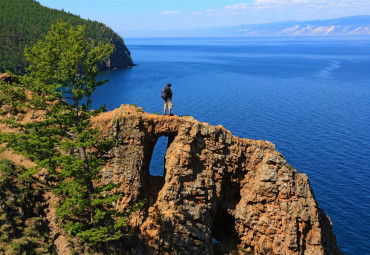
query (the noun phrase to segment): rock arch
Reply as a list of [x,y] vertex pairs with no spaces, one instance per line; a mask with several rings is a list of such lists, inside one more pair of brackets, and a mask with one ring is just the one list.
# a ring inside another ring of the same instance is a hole
[[[120,108],[96,117],[94,121],[95,125],[100,127],[104,136],[113,136],[118,142],[116,147],[111,150],[109,162],[103,170],[103,182],[112,182],[120,184],[118,191],[122,195],[117,205],[121,210],[145,198],[151,199],[145,208],[131,220],[131,226],[137,230],[152,253],[206,254],[218,253],[219,249],[226,253],[250,250],[259,254],[336,254],[340,254],[329,219],[318,206],[306,175],[299,173],[287,163],[282,155],[276,150],[274,145],[268,142],[237,138],[221,126],[212,126],[207,123],[198,122],[192,117],[162,116],[146,113],[134,106],[121,106]],[[166,154],[164,183],[156,191],[158,195],[150,197],[153,180],[150,180],[149,170],[150,158],[157,139],[163,135],[171,138]],[[214,245],[213,238],[220,239],[221,244]]]

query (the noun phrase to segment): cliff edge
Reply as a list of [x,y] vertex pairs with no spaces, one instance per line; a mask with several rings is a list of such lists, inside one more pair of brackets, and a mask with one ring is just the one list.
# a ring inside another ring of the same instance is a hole
[[131,67],[135,65],[132,60],[130,51],[127,48],[122,38],[113,32],[112,37],[111,43],[115,46],[115,49],[113,53],[103,62],[98,65],[99,70],[103,71],[106,70],[113,70],[123,68]]
[[[207,123],[202,123],[191,117],[164,116],[146,113],[134,106],[123,105],[119,108],[96,117],[92,123],[100,128],[103,136],[115,138],[119,143],[109,153],[109,162],[102,171],[102,182],[118,184],[116,191],[122,195],[116,205],[122,210],[138,202],[146,200],[148,205],[131,217],[130,224],[137,232],[150,253],[169,254],[331,254],[342,254],[337,246],[330,219],[318,205],[306,175],[299,172],[289,165],[272,143],[235,137],[222,126],[212,126]],[[151,176],[149,167],[153,151],[158,137],[168,137],[167,151],[164,157],[165,167],[163,176]]]

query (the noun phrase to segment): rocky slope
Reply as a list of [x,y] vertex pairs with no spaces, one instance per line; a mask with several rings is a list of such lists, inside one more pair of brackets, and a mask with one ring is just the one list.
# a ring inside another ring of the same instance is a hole
[[[332,231],[331,222],[317,203],[306,175],[297,172],[269,142],[238,138],[221,126],[214,126],[196,121],[193,117],[160,116],[143,112],[141,108],[130,106],[122,106],[118,109],[101,115],[94,119],[94,124],[102,130],[102,135],[116,138],[119,144],[109,153],[110,161],[103,170],[102,182],[120,184],[117,190],[122,196],[116,205],[122,210],[145,199],[148,205],[131,218],[130,224],[148,247],[147,252],[162,254],[341,254]],[[168,137],[168,147],[165,157],[165,167],[163,177],[150,176],[149,166],[154,147],[158,139],[163,136]]]

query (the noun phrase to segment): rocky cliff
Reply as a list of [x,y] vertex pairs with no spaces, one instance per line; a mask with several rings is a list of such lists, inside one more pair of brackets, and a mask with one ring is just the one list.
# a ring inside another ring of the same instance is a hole
[[[103,170],[102,182],[119,184],[116,191],[122,195],[116,205],[122,210],[140,201],[146,200],[148,205],[131,218],[130,225],[136,230],[143,242],[147,244],[149,253],[166,254],[336,254],[341,254],[332,231],[331,222],[317,203],[306,175],[296,171],[269,142],[238,138],[221,126],[214,126],[196,121],[193,117],[162,116],[146,113],[134,106],[122,106],[118,109],[101,115],[94,119],[94,125],[101,128],[103,136],[116,138],[118,142],[117,146],[110,151],[110,160]],[[168,137],[168,148],[164,156],[165,166],[163,177],[151,176],[149,167],[154,147],[159,137]]]
[[124,43],[123,39],[119,36],[113,33],[113,37],[111,41],[115,48],[114,52],[110,55],[109,56],[107,60],[99,64],[99,70],[103,71],[106,70],[112,70],[134,66],[133,60],[132,60],[130,51],[129,51]]

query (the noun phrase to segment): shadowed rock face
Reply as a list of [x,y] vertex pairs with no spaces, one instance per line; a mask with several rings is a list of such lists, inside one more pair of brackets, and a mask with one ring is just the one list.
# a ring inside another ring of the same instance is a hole
[[[120,184],[116,191],[122,195],[116,206],[123,210],[133,204],[146,199],[148,204],[131,219],[130,225],[137,231],[152,253],[203,254],[236,254],[240,253],[271,254],[341,254],[333,234],[330,220],[318,206],[306,175],[296,172],[270,142],[237,138],[221,126],[214,126],[199,122],[191,117],[162,116],[144,113],[141,109],[133,106],[122,106],[118,109],[101,115],[94,119],[94,124],[100,127],[104,136],[112,136],[118,141],[118,145],[110,151],[110,161],[103,170],[103,182]],[[155,177],[150,175],[149,168],[152,153],[157,140],[164,135],[169,138],[168,148],[165,157],[165,170],[164,177]]]
[[0,73],[0,82],[4,82],[10,84],[17,83],[19,82],[18,78],[12,75],[6,74],[8,73]]
[[129,51],[121,38],[114,34],[111,42],[115,47],[115,48],[114,52],[110,55],[109,56],[106,61],[101,62],[98,66],[100,71],[107,70],[112,70],[116,69],[129,67],[134,66],[134,64],[132,60],[130,51]]

